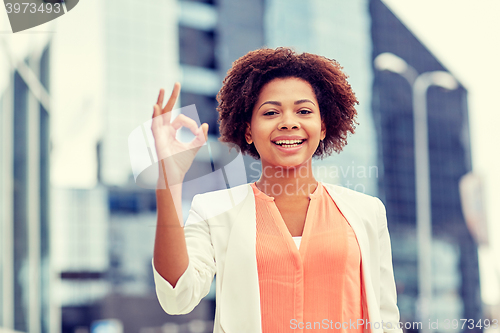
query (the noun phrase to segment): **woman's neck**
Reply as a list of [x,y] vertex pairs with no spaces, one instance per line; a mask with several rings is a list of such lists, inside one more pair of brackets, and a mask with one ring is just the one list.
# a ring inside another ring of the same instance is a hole
[[257,187],[263,192],[269,196],[277,198],[288,197],[307,197],[314,192],[318,184],[312,172],[311,159],[309,161],[298,166],[288,167],[269,165],[262,165],[262,170],[260,179],[256,183]]

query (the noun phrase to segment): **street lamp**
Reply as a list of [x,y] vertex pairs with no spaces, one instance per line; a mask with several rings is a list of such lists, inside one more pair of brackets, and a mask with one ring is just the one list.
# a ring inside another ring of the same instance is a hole
[[[441,71],[426,72],[419,75],[417,71],[398,56],[386,52],[378,55],[374,60],[374,65],[376,69],[381,71],[386,70],[400,75],[408,81],[412,89],[413,114],[414,126],[414,150],[416,201],[416,207],[418,254],[418,275],[420,319],[422,323],[429,317],[432,298],[432,253],[431,249],[432,241],[431,201],[430,180],[429,150],[428,141],[427,110],[426,94],[429,86],[438,86],[450,90],[456,89],[458,85],[457,81],[447,72]],[[433,332],[428,325],[422,324],[422,333],[428,333]]]

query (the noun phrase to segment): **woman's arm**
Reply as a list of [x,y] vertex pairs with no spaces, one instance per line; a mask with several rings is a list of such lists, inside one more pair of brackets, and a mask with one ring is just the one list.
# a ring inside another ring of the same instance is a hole
[[201,203],[204,196],[196,195],[193,199],[192,205],[184,228],[185,242],[189,256],[188,264],[186,269],[178,279],[175,287],[162,277],[157,271],[154,263],[153,265],[157,296],[161,305],[166,312],[170,314],[185,314],[191,312],[204,296],[208,294],[214,276],[216,271],[215,254],[211,239],[209,226],[201,208]]
[[[151,127],[155,141],[155,147],[159,163],[159,175],[156,192],[157,204],[157,225],[155,238],[153,264],[158,297],[163,307],[168,313],[176,314],[190,312],[206,294],[214,275],[215,269],[209,269],[197,274],[194,270],[198,271],[207,265],[199,264],[205,260],[214,265],[213,255],[210,254],[211,245],[208,227],[196,236],[200,238],[197,242],[204,245],[201,261],[196,255],[188,256],[188,234],[183,226],[182,205],[182,183],[186,174],[190,167],[199,148],[207,141],[208,124],[204,124],[198,127],[195,121],[181,114],[171,121],[171,112],[180,92],[180,84],[176,83],[167,104],[163,107],[164,89],[160,90],[157,102],[154,106],[153,120]],[[195,137],[190,143],[179,142],[176,138],[176,131],[183,126],[189,128]],[[194,218],[199,221],[200,216],[194,211],[195,203],[193,198],[193,205],[188,220]],[[197,276],[204,277],[197,281]],[[207,247],[207,234],[209,247]]]
[[[170,189],[167,185],[165,189],[156,189],[157,205],[157,222],[154,249],[154,265],[157,272],[174,287],[181,275],[185,272],[189,262],[184,232],[181,201],[182,195],[181,191],[182,183]],[[160,180],[164,180],[164,176],[160,176]]]
[[[154,249],[154,264],[158,273],[169,282],[172,286],[176,285],[177,281],[186,269],[189,261],[184,236],[181,198],[182,184],[185,175],[189,169],[199,148],[207,141],[208,124],[204,124],[198,127],[195,121],[181,114],[171,121],[171,112],[180,93],[180,84],[176,83],[169,99],[163,108],[164,90],[161,88],[157,101],[154,107],[153,119],[151,128],[154,136],[156,153],[158,158],[159,174],[156,193],[157,201],[157,224]],[[196,137],[188,143],[179,142],[176,138],[176,131],[183,126],[189,128]]]

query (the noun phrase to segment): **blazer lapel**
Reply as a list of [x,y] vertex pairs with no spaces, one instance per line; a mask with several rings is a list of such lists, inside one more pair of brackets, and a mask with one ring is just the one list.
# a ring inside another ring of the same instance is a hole
[[379,316],[379,311],[372,306],[378,304],[372,285],[371,266],[372,262],[371,258],[370,237],[367,232],[367,227],[362,218],[357,212],[365,209],[365,204],[369,204],[362,201],[359,196],[347,189],[340,186],[329,184],[324,184],[328,192],[337,205],[339,209],[351,226],[356,236],[360,250],[361,255],[362,273],[364,291],[368,308],[368,312],[370,320],[376,320]]
[[362,219],[356,211],[363,208],[363,202],[356,202],[356,207],[352,207],[352,200],[349,200],[351,194],[342,187],[329,184],[324,184],[329,194],[335,202],[343,215],[351,226],[357,238],[363,262],[363,269],[364,267],[364,262],[368,263],[370,254],[369,247],[368,236],[364,225]]
[[261,332],[260,300],[256,256],[256,223],[255,200],[252,188],[248,184],[248,194],[241,209],[238,214],[233,223],[228,242],[223,275],[223,281],[221,291],[221,314],[220,318],[222,328],[227,332]]

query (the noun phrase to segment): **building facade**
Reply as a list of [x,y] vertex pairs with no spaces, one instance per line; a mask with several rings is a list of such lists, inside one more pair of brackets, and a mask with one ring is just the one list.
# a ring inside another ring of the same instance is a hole
[[[471,160],[467,98],[467,91],[460,83],[458,88],[450,91],[434,86],[429,87],[427,93],[428,125],[432,223],[432,264],[433,304],[430,312],[431,320],[467,318],[477,320],[481,319],[481,303],[479,289],[479,275],[477,247],[468,231],[461,209],[459,186],[459,179],[472,169]],[[416,220],[415,170],[413,129],[412,87],[403,76],[387,71],[380,71],[374,68],[372,107],[377,130],[378,162],[381,172],[378,185],[380,196],[386,206],[388,221],[392,239],[394,268],[398,289],[398,301],[403,320],[417,320],[419,311],[417,304],[418,292]],[[371,0],[369,8],[371,18],[372,62],[380,54],[388,52],[404,60],[407,64],[415,69],[418,75],[427,72],[448,70],[431,53],[380,0]]]
[[50,110],[49,95],[49,76],[50,42],[19,56],[9,44],[2,51],[2,58],[6,60],[2,65],[2,81],[7,83],[0,89],[0,133],[2,149],[0,155],[0,299],[0,328],[26,332],[44,333],[50,331],[50,319],[52,312],[49,292],[52,279],[50,267],[49,224],[49,119]]

